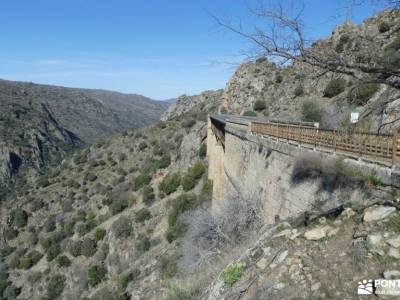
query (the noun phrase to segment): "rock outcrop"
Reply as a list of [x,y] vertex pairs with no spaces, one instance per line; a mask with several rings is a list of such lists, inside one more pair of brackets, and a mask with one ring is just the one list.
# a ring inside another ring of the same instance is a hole
[[200,107],[206,111],[212,111],[212,108],[219,106],[222,93],[222,89],[217,91],[205,91],[199,95],[191,96],[183,95],[177,98],[174,102],[161,117],[161,120],[164,121],[175,118],[183,114],[188,112],[196,107]]

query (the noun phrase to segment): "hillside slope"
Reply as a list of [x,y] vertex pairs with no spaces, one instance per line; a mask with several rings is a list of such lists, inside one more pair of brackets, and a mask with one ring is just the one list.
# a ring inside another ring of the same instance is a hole
[[10,180],[20,167],[32,170],[40,170],[48,162],[58,161],[70,150],[79,145],[92,143],[101,138],[132,128],[142,127],[156,122],[167,107],[167,103],[152,100],[141,95],[126,95],[110,91],[76,89],[0,80],[0,147],[0,184]]

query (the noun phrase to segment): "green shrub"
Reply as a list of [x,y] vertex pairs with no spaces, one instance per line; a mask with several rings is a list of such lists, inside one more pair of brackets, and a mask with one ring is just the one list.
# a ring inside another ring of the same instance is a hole
[[127,200],[123,198],[121,199],[114,200],[109,207],[110,213],[113,215],[115,215],[121,212],[127,208],[128,206]]
[[66,238],[66,232],[62,231],[57,231],[59,232],[55,232],[47,238],[41,240],[41,244],[43,248],[47,251],[51,246],[58,244],[64,239]]
[[182,177],[182,182],[181,180],[182,187],[184,191],[189,191],[194,188],[197,182],[195,178],[188,174],[186,174],[186,175]]
[[80,243],[80,254],[86,257],[90,257],[94,255],[95,254],[97,250],[95,241],[89,238],[84,238]]
[[173,225],[177,222],[178,218],[182,213],[195,207],[197,203],[196,195],[192,193],[188,193],[190,194],[182,194],[172,201],[172,209],[169,215],[168,221],[169,225]]
[[194,119],[187,119],[183,121],[182,124],[183,127],[188,129],[189,128],[190,128],[196,124],[196,120]]
[[124,153],[120,153],[118,156],[118,160],[121,162],[125,161],[127,159],[127,155]]
[[70,241],[68,245],[68,251],[75,257],[77,257],[81,255],[81,241]]
[[174,277],[177,273],[178,270],[175,256],[165,256],[165,255],[160,258],[161,270],[161,275],[162,273],[163,277],[170,278]]
[[37,181],[37,186],[40,187],[44,188],[50,185],[51,183],[47,177],[41,176]]
[[143,151],[145,149],[148,147],[147,143],[143,141],[143,143],[142,141],[139,145],[139,150]]
[[0,297],[2,297],[4,292],[6,289],[11,283],[12,282],[10,282],[6,279],[0,279]]
[[135,222],[143,224],[146,220],[148,220],[152,218],[152,216],[149,210],[145,208],[143,208],[136,212],[135,213]]
[[390,24],[387,22],[384,21],[380,23],[378,28],[380,33],[382,33],[386,32],[390,30]]
[[349,93],[349,97],[348,97],[350,102],[357,105],[365,105],[368,101],[379,89],[379,84],[371,83],[369,84],[361,84],[353,88]]
[[397,50],[400,50],[400,36],[397,37],[386,47],[389,48]]
[[31,203],[31,208],[33,212],[37,211],[43,208],[45,204],[44,204],[43,200],[39,199],[34,199]]
[[141,254],[150,250],[151,246],[151,242],[149,238],[145,236],[139,236],[138,239],[138,241],[136,245],[136,249],[139,254]]
[[248,111],[250,110],[246,111],[243,113],[243,117],[244,116],[254,117],[258,115],[253,111]]
[[200,179],[205,172],[206,170],[203,164],[199,162],[195,164],[190,168],[189,169],[188,174],[193,177],[193,178],[197,180]]
[[278,73],[275,78],[275,82],[277,83],[281,83],[283,80],[283,76],[279,73]]
[[161,169],[166,168],[171,164],[171,156],[168,154],[164,154],[160,159],[155,162],[155,166],[157,169]]
[[312,101],[305,101],[302,106],[302,121],[309,122],[320,122],[323,116],[323,111],[317,103]]
[[133,269],[133,270],[127,273],[120,275],[119,280],[119,285],[120,289],[124,291],[127,287],[129,283],[135,280],[139,277],[141,272],[137,269]]
[[16,238],[18,236],[19,232],[17,229],[10,227],[4,229],[4,237],[8,240],[12,240]]
[[129,237],[133,230],[131,222],[127,217],[122,217],[112,223],[112,230],[116,237],[119,238],[125,238]]
[[97,265],[93,266],[88,269],[88,281],[89,285],[93,287],[96,286],[106,278],[107,272],[106,268],[104,266],[100,265]]
[[56,276],[52,276],[49,281],[47,287],[47,298],[50,299],[55,299],[59,297],[62,293],[63,292],[65,283],[66,277],[62,275],[54,275]]
[[205,180],[199,196],[199,202],[211,201],[212,198],[213,184],[211,180]]
[[89,181],[91,182],[95,181],[98,177],[94,173],[88,172],[90,173],[86,173],[84,179],[85,181]]
[[185,234],[187,226],[182,221],[178,220],[172,225],[169,225],[169,226],[165,234],[165,237],[168,242],[171,243],[175,240],[181,237]]
[[4,246],[0,248],[0,258],[6,257],[12,253],[14,252],[15,248],[13,247],[7,246],[9,245],[4,245]]
[[70,260],[67,256],[63,255],[57,258],[57,263],[60,268],[69,267],[71,265],[71,261]]
[[337,43],[335,48],[336,52],[340,53],[343,52],[345,46],[350,39],[350,36],[346,34],[342,34],[344,35],[340,36],[338,43]]
[[18,267],[22,269],[29,269],[33,266],[43,257],[42,253],[39,252],[35,250],[33,250],[21,258],[19,262],[19,266]]
[[96,224],[95,220],[91,219],[93,220],[87,220],[83,222],[78,223],[76,227],[76,231],[80,237],[84,236],[85,234],[89,232],[94,228],[95,228],[97,224]]
[[28,215],[26,211],[20,208],[15,208],[17,209],[13,209],[10,213],[10,224],[15,226],[19,228],[25,227],[27,225],[28,219]]
[[180,177],[179,173],[171,173],[166,176],[163,179],[159,186],[159,190],[163,192],[167,195],[168,195],[176,191],[180,185],[181,181],[181,175]]
[[[39,271],[35,272],[30,272],[27,277],[28,282],[32,284],[32,285],[38,282],[42,277],[42,273]],[[1,292],[0,290],[0,294],[1,296]]]
[[256,111],[261,111],[265,109],[266,109],[266,102],[263,100],[260,99],[256,101],[255,102],[253,106],[253,109]]
[[382,186],[384,185],[380,178],[377,177],[373,175],[372,175],[368,177],[367,178],[368,181],[372,186],[377,187]]
[[184,234],[186,227],[184,223],[179,220],[180,215],[186,211],[195,208],[197,204],[196,194],[183,194],[174,199],[172,203],[172,207],[168,217],[168,223],[169,227],[166,233],[166,237],[167,241],[171,243],[174,240],[180,237]]
[[136,191],[143,187],[143,186],[147,185],[151,182],[152,178],[150,175],[144,174],[138,175],[140,176],[135,177],[134,182],[134,191]]
[[71,212],[73,209],[73,200],[69,199],[66,199],[66,200],[62,202],[62,208],[63,212]]
[[332,79],[327,85],[324,91],[324,97],[332,98],[333,97],[341,93],[345,90],[346,85],[346,81],[342,78],[335,78],[337,79]]
[[99,229],[96,229],[94,236],[95,236],[95,240],[98,242],[104,239],[104,238],[106,234],[106,230],[101,228],[97,228]]
[[11,284],[12,285],[8,285],[4,291],[3,294],[4,299],[17,299],[18,295],[22,292],[21,291],[22,288],[17,287]]
[[84,153],[80,154],[76,154],[74,157],[73,162],[78,165],[81,164],[82,164],[87,162],[87,158],[88,152],[85,151]]
[[44,228],[46,232],[51,232],[55,230],[56,228],[56,221],[55,216],[49,216],[46,221],[44,225]]
[[56,244],[52,244],[47,250],[46,252],[47,256],[47,259],[49,262],[56,258],[61,252],[61,248],[59,244],[57,242]]
[[303,85],[300,85],[296,86],[296,87],[294,91],[294,95],[295,97],[299,97],[303,95],[304,95],[304,87]]
[[147,205],[151,205],[155,198],[154,191],[154,189],[152,187],[148,185],[143,188],[142,195],[143,202]]
[[201,144],[199,151],[199,156],[202,160],[203,159],[206,157],[207,151],[207,145],[208,144],[205,143]]
[[225,268],[222,273],[221,276],[225,284],[232,286],[234,284],[240,279],[244,270],[244,266],[239,263],[236,263]]

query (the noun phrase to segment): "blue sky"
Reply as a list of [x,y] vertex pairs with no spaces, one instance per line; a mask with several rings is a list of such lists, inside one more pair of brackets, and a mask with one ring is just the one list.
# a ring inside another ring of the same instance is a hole
[[[246,7],[253,1],[237,0],[85,0],[4,0],[1,5],[0,14],[0,78],[74,87],[107,89],[130,93],[138,93],[157,99],[166,99],[176,97],[182,94],[196,94],[204,90],[224,88],[227,81],[234,71],[234,66],[222,62],[240,62],[240,52],[248,46],[237,36],[219,31],[211,15],[226,16],[235,19],[241,18],[245,24],[251,24],[252,20]],[[335,17],[347,1],[343,0],[304,0],[305,6],[304,16],[307,33],[315,39],[329,35],[335,25],[344,21],[346,13],[339,18]],[[351,17],[356,23],[371,15],[378,9],[365,5],[353,11]]]

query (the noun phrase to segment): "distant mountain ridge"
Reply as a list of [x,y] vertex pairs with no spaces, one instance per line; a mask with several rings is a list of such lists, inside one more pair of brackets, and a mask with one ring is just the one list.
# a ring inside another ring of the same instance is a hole
[[137,94],[124,94],[112,91],[71,88],[12,81],[0,80],[0,184],[12,178],[21,166],[29,166],[36,170],[41,169],[47,162],[56,161],[64,156],[68,151],[81,144],[90,144],[101,138],[133,128],[142,127],[157,122],[162,114],[169,106],[169,102],[157,101]]

